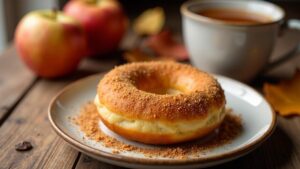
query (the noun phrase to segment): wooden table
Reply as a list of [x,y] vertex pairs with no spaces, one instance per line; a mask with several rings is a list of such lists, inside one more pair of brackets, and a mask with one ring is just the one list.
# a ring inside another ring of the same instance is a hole
[[[52,169],[85,169],[90,168],[113,169],[122,168],[100,162],[89,157],[77,151],[69,146],[65,141],[55,134],[51,127],[47,117],[47,108],[51,98],[65,86],[69,84],[75,80],[88,75],[109,70],[115,65],[120,64],[120,59],[117,58],[97,60],[87,59],[83,62],[77,72],[68,77],[54,80],[48,80],[36,77],[23,65],[19,59],[15,47],[11,45],[0,57],[0,156],[0,169],[16,168],[21,169],[43,168]],[[300,169],[300,117],[284,118],[278,117],[278,125],[273,135],[257,149],[249,154],[243,157],[228,163],[215,167],[216,168],[261,168]],[[259,90],[263,82],[289,76],[294,71],[296,67],[300,68],[300,55],[296,55],[286,63],[279,66],[275,69],[260,77],[255,81],[251,83]],[[33,150],[22,152],[15,151],[15,145],[25,140],[30,141],[33,145]],[[288,49],[292,46],[282,41],[274,57]],[[291,32],[291,34],[287,37],[289,42],[294,42],[299,43],[300,38],[299,33]],[[128,40],[124,46],[129,44]]]

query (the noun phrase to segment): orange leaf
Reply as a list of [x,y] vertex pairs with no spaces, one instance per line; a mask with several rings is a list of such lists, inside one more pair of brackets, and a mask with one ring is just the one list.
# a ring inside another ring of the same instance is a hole
[[187,60],[188,58],[188,53],[184,45],[180,43],[176,42],[171,32],[167,31],[163,31],[158,34],[148,37],[145,42],[146,46],[153,50],[159,57],[163,57],[180,61]]
[[124,59],[128,62],[135,62],[146,61],[150,61],[154,59],[154,58],[147,55],[138,49],[133,49],[133,50],[125,52],[123,55]]
[[266,98],[270,103],[272,106],[280,115],[285,116],[297,114],[300,115],[300,71],[298,70],[297,70],[293,78],[290,80],[283,81],[276,85],[265,83],[264,86],[263,90]]
[[163,60],[169,60],[165,58],[159,58],[150,56],[143,52],[139,49],[134,49],[129,51],[128,51],[123,54],[124,59],[128,62],[137,62],[146,61]]
[[164,25],[165,20],[165,16],[163,8],[159,7],[154,8],[150,9],[149,9],[145,11],[134,21],[133,25],[133,29],[137,34],[142,35],[151,35],[159,33],[162,29]]

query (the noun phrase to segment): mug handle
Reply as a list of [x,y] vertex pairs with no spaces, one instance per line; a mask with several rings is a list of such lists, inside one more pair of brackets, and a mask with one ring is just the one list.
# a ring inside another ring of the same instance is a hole
[[[262,72],[266,72],[271,70],[272,69],[285,62],[293,57],[298,53],[300,53],[300,43],[297,45],[291,50],[285,54],[280,57],[276,60],[268,64],[266,67]],[[300,31],[300,20],[296,19],[291,19],[289,20],[284,22],[281,27],[279,32],[279,36],[284,36],[284,31],[288,29],[294,29]]]

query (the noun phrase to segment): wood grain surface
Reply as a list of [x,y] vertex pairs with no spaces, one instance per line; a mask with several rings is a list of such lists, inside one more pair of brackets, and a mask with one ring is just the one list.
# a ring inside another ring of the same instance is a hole
[[[47,108],[51,99],[67,82],[62,82],[42,80],[37,83],[16,108],[10,117],[6,120],[1,128],[0,137],[0,160],[1,168],[42,168],[48,166],[57,166],[71,168],[78,154],[75,150],[68,147],[64,141],[57,136],[51,128],[47,116]],[[30,141],[33,146],[32,150],[24,152],[19,152],[15,150],[14,145],[23,141]]]
[[10,112],[22,97],[30,88],[34,83],[36,78],[35,77],[21,62],[18,58],[18,56],[14,47],[12,46],[5,51],[0,58],[0,126]]

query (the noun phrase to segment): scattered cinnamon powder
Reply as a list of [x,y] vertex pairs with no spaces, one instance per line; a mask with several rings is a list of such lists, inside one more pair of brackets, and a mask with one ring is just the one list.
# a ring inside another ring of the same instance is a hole
[[241,133],[243,129],[241,117],[231,113],[230,109],[223,122],[216,133],[211,139],[204,142],[195,141],[172,145],[161,146],[157,146],[157,148],[149,148],[139,147],[132,145],[127,144],[120,141],[112,137],[105,134],[99,127],[99,122],[100,118],[95,105],[91,102],[89,102],[83,106],[80,112],[79,116],[73,118],[74,122],[80,127],[80,130],[84,132],[87,137],[93,140],[101,142],[105,147],[112,148],[112,153],[117,154],[124,151],[132,151],[136,152],[141,153],[150,158],[159,156],[167,158],[180,159],[195,158],[205,154],[208,151],[219,146],[230,143],[234,139]]

